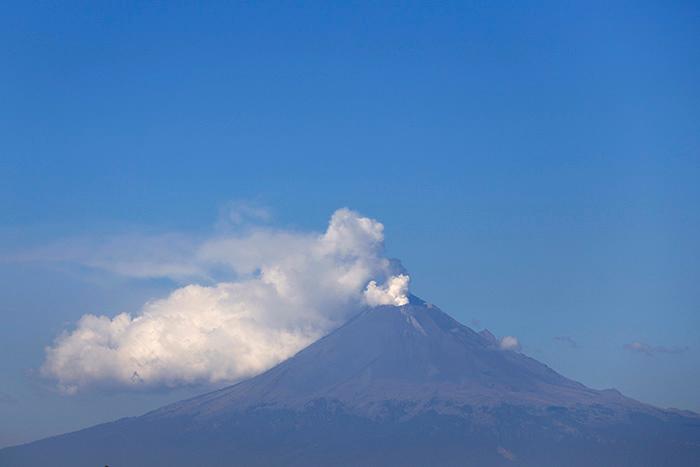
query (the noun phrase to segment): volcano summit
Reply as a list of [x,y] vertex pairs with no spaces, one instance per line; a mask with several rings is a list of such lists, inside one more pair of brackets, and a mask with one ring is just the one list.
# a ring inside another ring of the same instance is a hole
[[179,466],[366,465],[515,466],[700,466],[700,416],[694,413],[660,409],[629,399],[615,390],[595,390],[568,379],[543,364],[518,352],[502,349],[490,332],[476,333],[433,306],[413,296],[407,305],[364,308],[353,319],[292,357],[264,373],[229,387],[138,416],[0,451],[0,466],[147,466],[160,465]]

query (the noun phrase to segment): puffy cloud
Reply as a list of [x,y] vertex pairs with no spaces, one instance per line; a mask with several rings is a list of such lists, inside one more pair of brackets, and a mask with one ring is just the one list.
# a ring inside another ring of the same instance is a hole
[[515,351],[520,350],[521,346],[517,338],[513,336],[505,336],[500,339],[499,347],[504,350],[511,350]]
[[409,302],[408,297],[409,275],[401,274],[396,276],[391,277],[384,286],[378,286],[375,280],[370,281],[364,293],[365,300],[370,306],[385,305],[403,306]]
[[657,346],[651,345],[644,342],[636,341],[631,343],[624,345],[624,348],[631,351],[643,354],[647,356],[653,356],[660,353],[671,354],[675,354],[682,353],[688,350],[688,347],[673,347]]
[[[344,322],[362,305],[376,306],[382,304],[402,305],[407,303],[409,278],[398,263],[384,257],[383,224],[347,209],[340,209],[333,214],[325,233],[317,234],[257,229],[242,235],[222,236],[191,245],[178,258],[178,264],[187,265],[203,278],[223,269],[236,278],[209,285],[188,285],[174,291],[168,297],[147,303],[135,314],[122,313],[113,317],[86,315],[81,318],[73,331],[64,333],[48,348],[42,373],[57,380],[62,391],[73,393],[94,385],[115,385],[133,389],[210,382],[233,381],[259,373],[290,356]],[[151,273],[169,276],[174,267],[158,268],[156,260],[148,268]],[[166,254],[162,260],[170,265]]]

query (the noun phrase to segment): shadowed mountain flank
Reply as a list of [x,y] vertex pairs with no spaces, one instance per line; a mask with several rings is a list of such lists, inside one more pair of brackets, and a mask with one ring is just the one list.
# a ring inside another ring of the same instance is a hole
[[592,466],[700,466],[700,418],[696,414],[658,409],[627,398],[614,390],[594,390],[562,376],[545,365],[521,353],[500,349],[497,340],[488,332],[476,333],[435,307],[414,297],[404,306],[383,306],[361,310],[353,319],[288,360],[262,374],[238,384],[135,417],[0,451],[0,466],[170,465],[175,466],[327,465]]

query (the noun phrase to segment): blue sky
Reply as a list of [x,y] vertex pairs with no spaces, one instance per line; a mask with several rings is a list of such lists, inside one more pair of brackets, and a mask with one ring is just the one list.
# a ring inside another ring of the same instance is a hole
[[0,28],[0,274],[0,445],[12,444],[143,411],[204,390],[194,386],[134,393],[104,388],[66,397],[37,372],[53,339],[87,312],[112,316],[123,311],[137,312],[147,300],[163,297],[182,284],[167,278],[138,279],[86,266],[78,261],[20,260],[16,258],[69,240],[89,246],[107,237],[173,234],[194,237],[210,235],[229,203],[263,207],[271,214],[264,224],[292,232],[323,231],[336,208],[349,207],[384,224],[387,255],[400,259],[411,275],[411,290],[466,323],[476,320],[497,334],[518,336],[526,352],[567,375],[595,388],[614,387],[645,402],[700,411],[700,92],[700,10],[695,2],[560,2],[487,4],[480,2],[329,5],[325,3],[247,5],[17,2],[4,5]]

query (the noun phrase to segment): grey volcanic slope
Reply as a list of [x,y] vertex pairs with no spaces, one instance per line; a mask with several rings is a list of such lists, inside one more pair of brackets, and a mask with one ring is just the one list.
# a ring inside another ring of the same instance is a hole
[[155,466],[359,465],[528,466],[700,466],[700,417],[694,413],[658,409],[625,397],[615,390],[595,390],[563,377],[542,363],[517,352],[500,350],[491,333],[476,333],[436,308],[413,297],[410,304],[400,307],[387,306],[364,310],[348,323],[269,371],[241,383],[145,414],[0,451],[0,466]]

